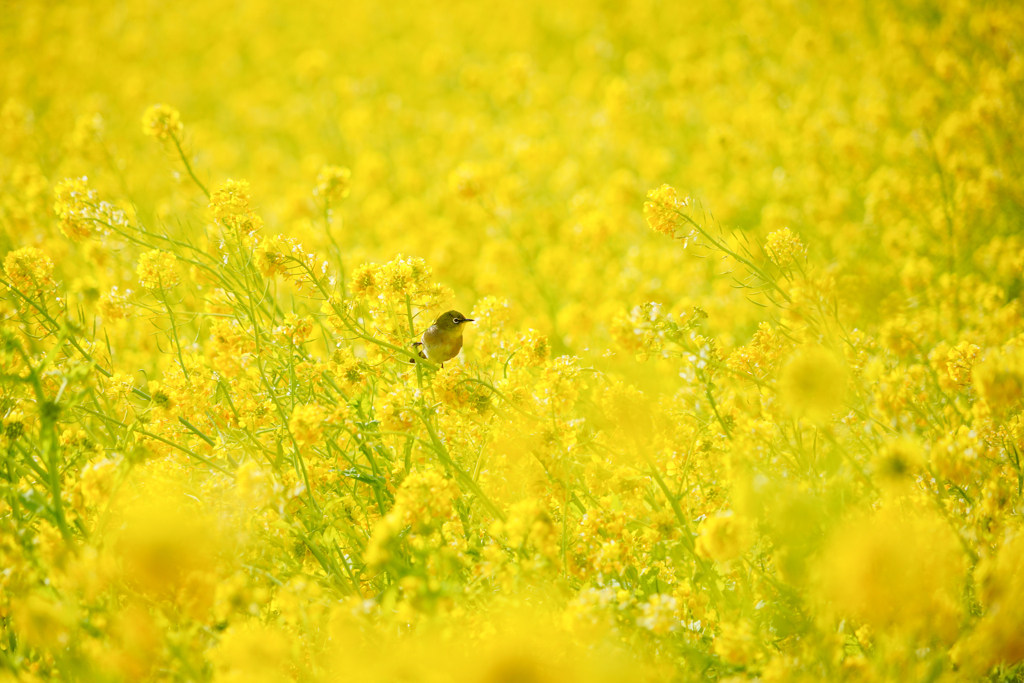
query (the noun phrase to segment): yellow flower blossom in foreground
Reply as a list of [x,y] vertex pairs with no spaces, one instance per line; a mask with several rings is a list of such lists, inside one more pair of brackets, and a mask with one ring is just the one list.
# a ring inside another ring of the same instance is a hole
[[51,599],[47,599],[38,594],[30,594],[26,599],[15,602],[12,617],[13,623],[20,637],[33,647],[57,650],[67,646],[72,636],[73,626],[70,610],[64,605]]
[[820,347],[809,347],[799,352],[782,370],[780,374],[779,387],[782,400],[797,416],[804,416],[817,421],[827,420],[833,413],[841,408],[843,399],[846,393],[846,373],[842,365],[830,351]]
[[822,593],[840,613],[865,621],[877,631],[894,628],[933,634],[948,643],[955,639],[961,608],[958,598],[959,585],[965,571],[963,552],[954,534],[937,514],[930,512],[908,512],[887,508],[864,519],[852,521],[836,530],[825,551],[819,568]]
[[701,525],[701,533],[697,543],[697,549],[699,553],[714,560],[723,561],[734,559],[750,546],[752,533],[748,521],[735,514],[730,513],[724,514],[720,513],[711,517]]
[[975,580],[984,612],[977,629],[958,644],[955,650],[958,661],[968,670],[978,674],[997,664],[1010,664],[1024,659],[1024,563],[1024,537],[1018,535],[1003,546],[996,557],[986,559],[979,567]]

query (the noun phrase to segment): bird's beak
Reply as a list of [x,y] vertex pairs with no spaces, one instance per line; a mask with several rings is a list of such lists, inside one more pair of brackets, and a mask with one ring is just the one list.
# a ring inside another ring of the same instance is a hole
[[463,323],[468,322],[473,322],[476,320],[474,319],[465,319],[462,321]]

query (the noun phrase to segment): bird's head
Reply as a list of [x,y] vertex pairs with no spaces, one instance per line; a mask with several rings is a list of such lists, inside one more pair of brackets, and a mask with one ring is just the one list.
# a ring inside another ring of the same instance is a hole
[[451,310],[440,315],[434,323],[437,327],[443,331],[452,331],[460,329],[463,324],[469,322],[474,322],[474,319],[469,319],[457,311]]

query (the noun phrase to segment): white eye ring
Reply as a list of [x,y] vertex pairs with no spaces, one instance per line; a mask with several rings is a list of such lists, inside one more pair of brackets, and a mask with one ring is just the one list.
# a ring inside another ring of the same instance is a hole
[[457,317],[454,317],[453,319],[453,323],[458,324],[459,324],[464,321],[461,319]]

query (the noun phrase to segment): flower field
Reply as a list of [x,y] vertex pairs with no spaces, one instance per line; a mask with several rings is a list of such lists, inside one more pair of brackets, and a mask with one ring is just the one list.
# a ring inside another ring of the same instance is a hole
[[[0,683],[50,681],[521,683],[672,681],[1024,681],[1024,5],[1010,0],[898,0],[513,3],[218,0],[200,2],[11,0],[0,16]],[[468,318],[461,355],[441,365],[419,357],[413,342],[446,310]]]

